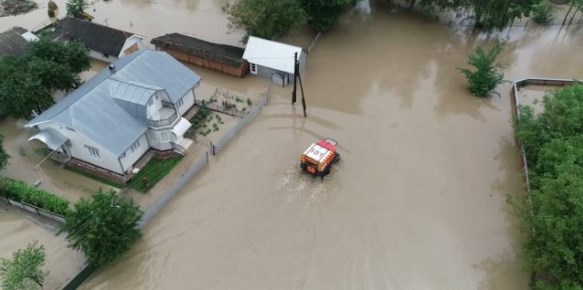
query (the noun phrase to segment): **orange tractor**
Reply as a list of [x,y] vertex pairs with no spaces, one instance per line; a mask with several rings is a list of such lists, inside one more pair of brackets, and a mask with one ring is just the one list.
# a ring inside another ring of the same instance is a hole
[[301,156],[300,164],[300,168],[311,175],[318,176],[322,179],[329,173],[333,164],[337,163],[340,159],[340,155],[336,151],[336,146],[337,142],[333,139],[327,138],[311,145]]

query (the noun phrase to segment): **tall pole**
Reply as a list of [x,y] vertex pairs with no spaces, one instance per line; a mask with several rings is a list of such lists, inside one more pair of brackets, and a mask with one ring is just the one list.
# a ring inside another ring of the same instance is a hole
[[295,52],[293,62],[294,60],[294,86],[292,94],[292,105],[295,104],[296,100],[297,79],[298,71],[298,65],[297,56],[297,52]]
[[307,118],[306,107],[305,97],[301,77],[298,71],[298,75],[300,86],[301,91],[302,95],[302,106],[303,110],[304,118]]

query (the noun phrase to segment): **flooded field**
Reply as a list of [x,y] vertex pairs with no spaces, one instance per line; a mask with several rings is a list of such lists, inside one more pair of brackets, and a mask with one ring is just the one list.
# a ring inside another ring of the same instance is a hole
[[[509,84],[499,87],[500,97],[481,99],[469,96],[463,76],[455,68],[465,66],[465,54],[481,44],[490,45],[493,38],[454,30],[401,13],[391,13],[389,7],[374,5],[354,10],[343,18],[337,28],[322,37],[308,58],[305,80],[309,117],[302,119],[300,106],[290,107],[289,89],[275,89],[277,95],[253,124],[180,195],[146,228],[143,238],[122,261],[99,271],[87,282],[83,289],[515,289],[527,289],[528,274],[520,260],[520,238],[505,200],[506,194],[523,194],[518,152],[513,143]],[[555,29],[521,28],[512,31],[501,59],[506,66],[506,79],[511,80],[528,76],[542,76],[571,78],[583,76],[583,68],[572,65],[583,42],[583,34]],[[298,169],[298,156],[311,142],[329,136],[338,140],[343,160],[323,182],[301,174]],[[249,81],[249,87],[255,86],[256,78],[237,80],[224,76],[221,83],[245,92],[244,82]],[[222,77],[211,74],[215,82]]]
[[0,258],[12,258],[12,253],[22,248],[36,240],[45,247],[46,261],[44,270],[49,270],[50,272],[45,281],[43,289],[62,289],[66,281],[72,278],[75,272],[79,270],[83,263],[83,255],[68,248],[64,236],[56,236],[57,227],[46,220],[41,220],[29,215],[7,207],[4,203],[0,203]]

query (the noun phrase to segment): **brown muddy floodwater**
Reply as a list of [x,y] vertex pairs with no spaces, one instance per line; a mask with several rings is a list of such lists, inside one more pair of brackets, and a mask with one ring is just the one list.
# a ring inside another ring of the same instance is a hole
[[30,243],[36,241],[45,247],[46,259],[46,263],[44,269],[50,272],[46,278],[43,289],[62,289],[64,283],[72,278],[75,272],[79,270],[83,264],[83,255],[68,248],[63,235],[55,236],[58,229],[57,225],[51,222],[7,207],[4,203],[0,203],[0,258],[11,258],[13,252],[26,247]]
[[[465,66],[465,54],[481,44],[490,45],[495,36],[476,35],[429,22],[389,7],[364,2],[343,17],[336,28],[323,36],[309,56],[304,82],[309,112],[308,119],[302,119],[300,106],[289,106],[289,89],[274,89],[277,95],[256,120],[179,195],[145,229],[144,236],[121,261],[99,271],[90,278],[82,289],[475,289],[527,289],[528,275],[520,260],[520,238],[505,200],[506,194],[523,194],[519,159],[513,140],[509,94],[510,84],[499,87],[500,97],[480,99],[468,95],[465,81],[455,68]],[[96,21],[153,37],[168,32],[179,32],[213,41],[236,44],[241,35],[224,33],[227,21],[217,9],[221,1],[158,1],[114,0],[94,3]],[[583,78],[582,32],[570,29],[528,27],[512,29],[500,61],[507,65],[505,79],[512,80],[528,77]],[[328,136],[338,140],[343,160],[323,182],[301,174],[298,169],[299,154],[312,142]],[[261,91],[265,85],[252,76],[242,80],[199,69],[204,81],[241,92]],[[290,39],[306,38],[292,35]]]
[[[499,87],[500,96],[481,100],[468,94],[465,81],[455,68],[465,66],[465,54],[481,44],[491,45],[492,37],[474,35],[424,21],[381,5],[364,6],[349,12],[334,30],[322,37],[308,59],[305,80],[309,117],[302,119],[300,106],[289,106],[289,90],[275,90],[277,94],[255,122],[218,157],[213,159],[209,169],[191,183],[145,230],[144,236],[120,262],[98,271],[82,289],[488,289],[527,289],[528,274],[520,260],[520,237],[505,200],[507,194],[523,194],[522,178],[511,125],[510,84]],[[511,31],[501,61],[507,65],[506,79],[512,80],[529,76],[577,78],[583,77],[582,56],[583,33],[555,29],[521,28]],[[298,156],[311,142],[329,136],[338,140],[343,160],[323,182],[301,174],[298,169]],[[224,77],[224,86],[239,86],[245,81]],[[199,70],[204,77],[215,74]]]

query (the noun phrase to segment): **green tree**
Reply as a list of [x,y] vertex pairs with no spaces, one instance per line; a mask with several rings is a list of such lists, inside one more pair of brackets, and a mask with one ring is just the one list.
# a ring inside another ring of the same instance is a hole
[[[559,91],[543,99],[544,111],[536,116],[531,107],[521,107],[517,121],[517,135],[524,147],[528,162],[531,193],[530,214],[524,214],[525,210],[518,210],[522,223],[522,228],[532,230],[525,244],[526,256],[533,271],[545,279],[536,280],[536,289],[583,289],[583,236],[580,232],[583,227],[583,113],[583,85],[576,85]],[[516,202],[516,209],[525,208]]]
[[308,24],[313,28],[319,31],[325,31],[331,29],[335,24],[339,16],[347,5],[350,3],[350,0],[301,0],[302,6],[308,17]]
[[88,53],[84,46],[76,42],[56,42],[46,39],[42,39],[29,44],[29,51],[25,56],[0,59],[0,111],[5,112],[13,117],[27,119],[31,117],[32,112],[41,113],[54,103],[51,93],[55,90],[69,90],[75,87],[81,82],[77,74],[90,68],[90,61]]
[[533,6],[533,14],[532,19],[535,23],[540,24],[547,24],[551,22],[554,16],[557,9],[555,5],[549,1],[545,0]]
[[0,259],[0,285],[2,289],[7,290],[38,289],[43,287],[44,280],[48,272],[41,270],[45,263],[45,252],[43,246],[34,242],[23,249],[19,250],[13,254],[12,259]]
[[132,201],[121,197],[112,192],[106,193],[100,192],[92,196],[91,200],[83,199],[74,205],[74,209],[67,217],[62,230],[67,232],[67,237],[70,247],[82,250],[85,254],[89,262],[94,266],[100,266],[114,260],[130,249],[130,247],[141,235],[138,224],[142,216],[142,211]]
[[232,4],[228,3],[222,8],[228,14],[229,26],[230,29],[243,30],[246,32],[245,39],[249,36],[254,36],[269,39],[283,35],[291,29],[305,21],[305,14],[301,7],[299,0],[242,0]]
[[48,15],[50,18],[54,18],[56,15],[56,11],[57,13],[58,8],[57,4],[52,0],[49,0],[48,5]]
[[9,159],[10,157],[6,152],[3,145],[3,137],[4,136],[0,135],[0,171],[4,169],[5,167],[9,165]]
[[88,3],[84,0],[69,0],[66,5],[67,13],[67,15],[75,17],[80,17],[84,11],[88,6]]
[[468,54],[468,64],[475,67],[475,72],[467,69],[459,69],[459,71],[465,75],[469,83],[469,89],[472,94],[479,97],[486,97],[495,91],[496,86],[503,82],[503,74],[497,70],[503,67],[500,64],[496,63],[496,59],[502,48],[500,44],[496,43],[494,47],[490,51],[486,52],[480,47],[472,54]]

